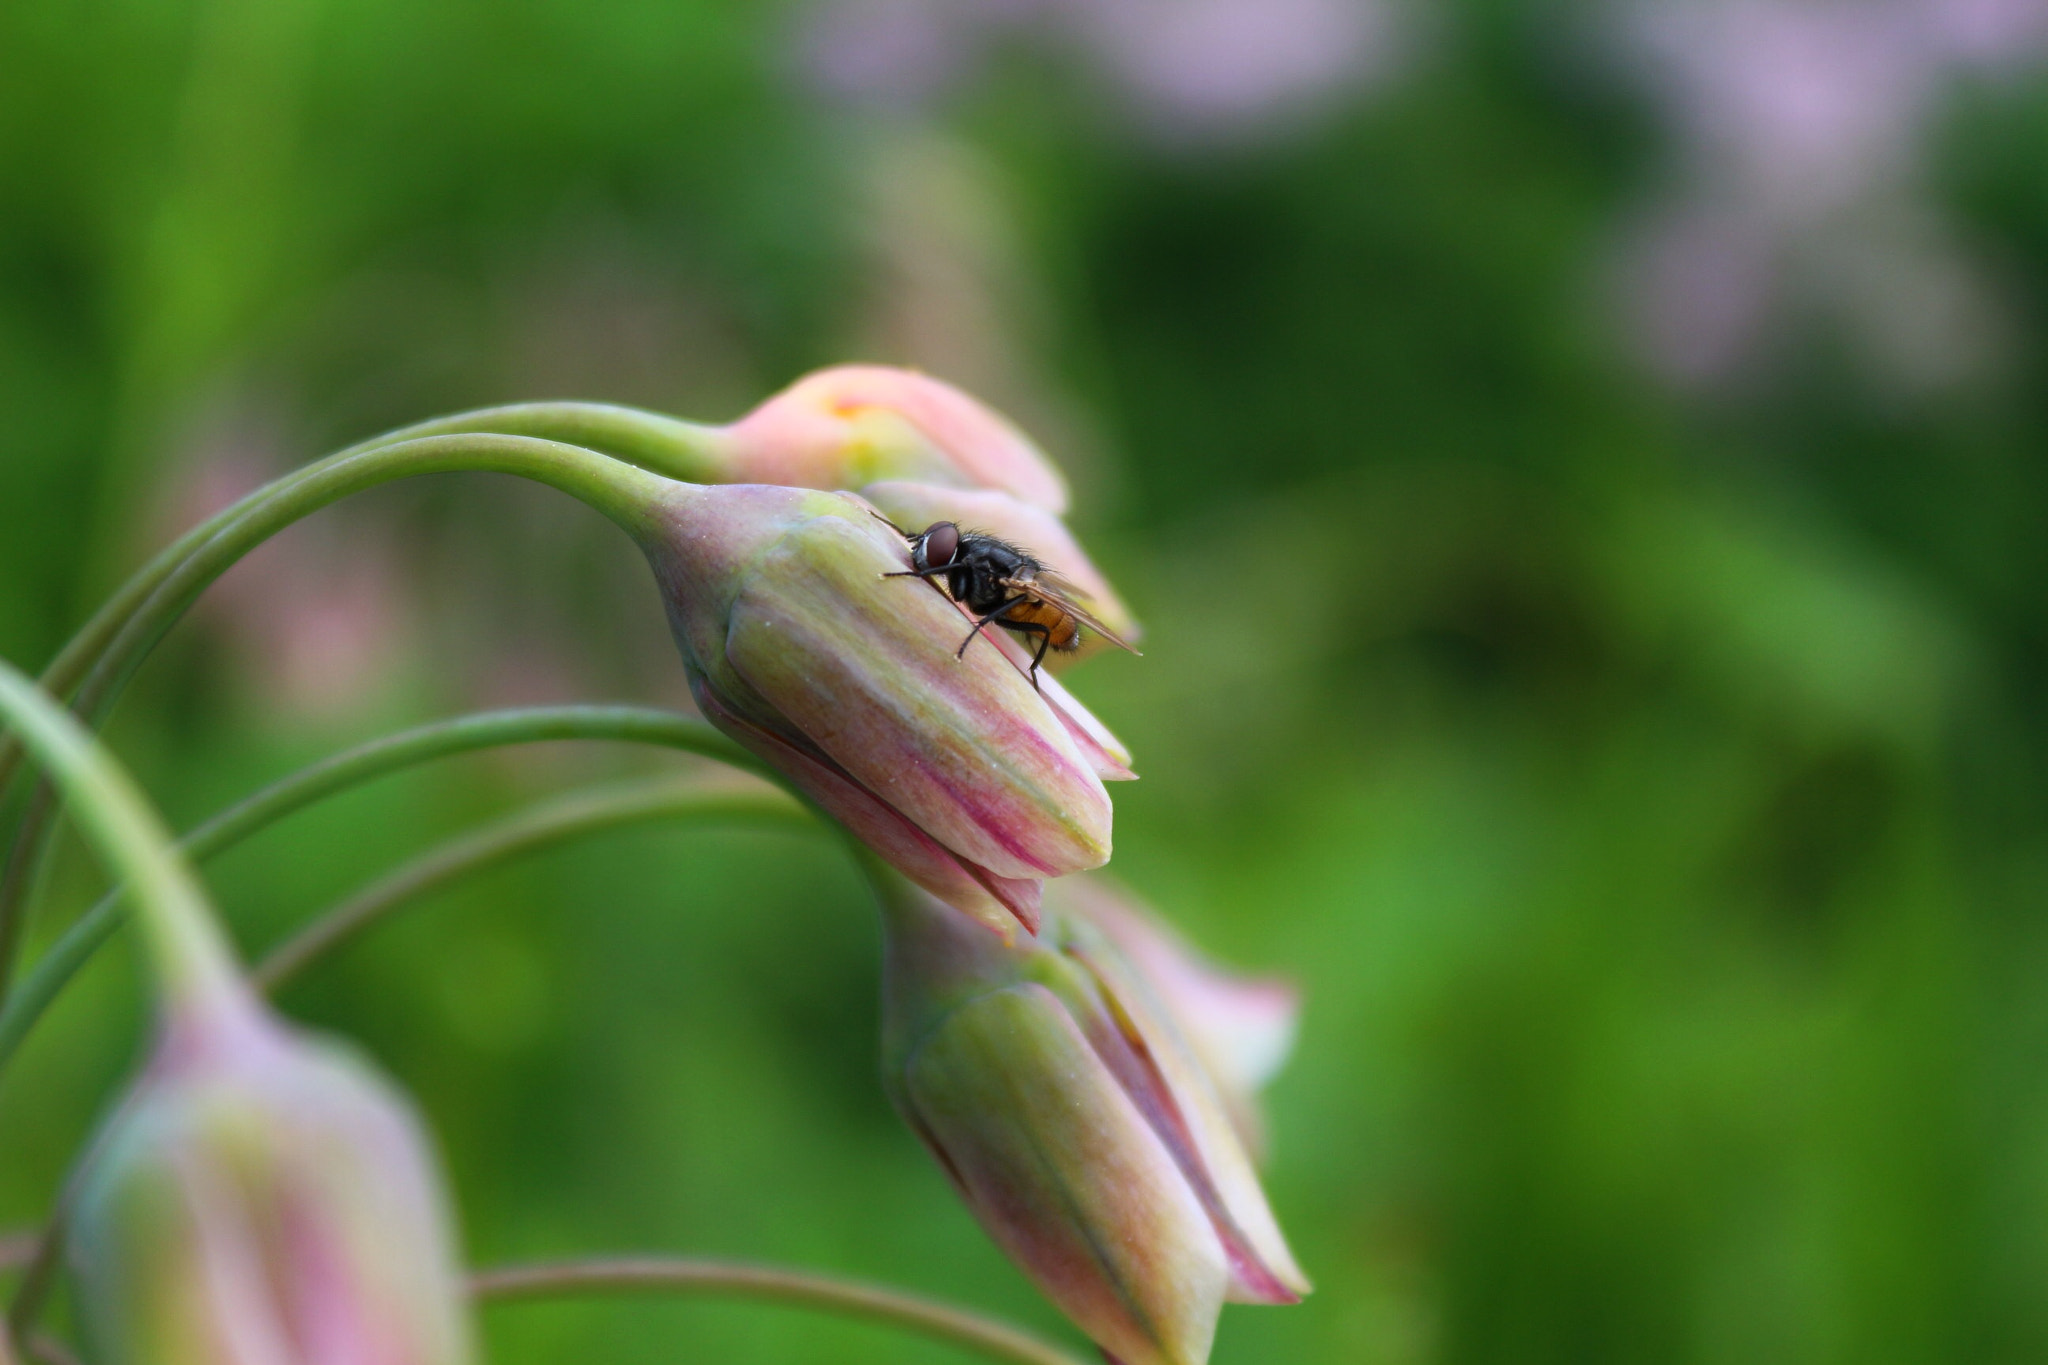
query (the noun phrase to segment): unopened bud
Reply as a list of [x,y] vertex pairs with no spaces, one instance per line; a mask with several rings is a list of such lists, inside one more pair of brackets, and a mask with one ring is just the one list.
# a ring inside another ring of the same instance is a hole
[[79,1193],[70,1245],[84,1327],[107,1365],[465,1365],[472,1357],[467,1311],[439,1181],[424,1133],[408,1105],[365,1064],[333,1044],[301,1035],[253,1008],[244,1020],[196,1034],[175,1028],[95,1149]]
[[1063,479],[1045,455],[1014,425],[961,390],[916,371],[873,365],[846,365],[813,372],[761,404],[721,433],[729,479],[822,489],[855,489],[881,480],[906,479],[953,487],[996,489],[1055,514],[1065,511],[1068,497]]
[[1082,917],[1061,913],[1054,899],[1037,939],[1008,946],[967,930],[907,887],[889,899],[884,1072],[894,1101],[935,1154],[984,1228],[1068,1316],[1122,1365],[1201,1365],[1224,1300],[1290,1304],[1310,1288],[1283,1240],[1212,1074],[1117,948]]
[[994,644],[960,650],[965,623],[944,595],[899,574],[910,566],[903,541],[855,497],[765,486],[678,487],[646,540],[694,691],[707,717],[785,773],[905,875],[955,906],[1006,932],[1011,916],[1034,927],[1040,879],[1102,864],[1110,853],[1111,806],[1098,772],[1108,747],[1085,738],[1092,723],[1057,711],[1057,694],[1035,690],[1017,661]]

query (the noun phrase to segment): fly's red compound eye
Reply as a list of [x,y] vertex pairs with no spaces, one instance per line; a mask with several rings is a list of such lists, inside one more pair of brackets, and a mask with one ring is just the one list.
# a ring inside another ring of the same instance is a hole
[[928,527],[921,538],[925,567],[932,568],[944,567],[952,563],[959,547],[960,533],[956,524],[949,522],[940,522]]

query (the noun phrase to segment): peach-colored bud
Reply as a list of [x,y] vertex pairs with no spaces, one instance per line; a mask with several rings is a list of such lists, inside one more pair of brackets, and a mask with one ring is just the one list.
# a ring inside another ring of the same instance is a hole
[[1056,515],[1067,508],[1065,481],[1044,454],[1011,423],[957,388],[918,372],[884,366],[846,365],[814,372],[773,396],[722,433],[731,479],[821,489],[855,489],[880,480],[905,479],[955,487],[1001,490]]
[[708,719],[778,767],[907,877],[1005,932],[1012,916],[1033,927],[1039,879],[1100,865],[1110,853],[1111,806],[1097,771],[1109,746],[1077,739],[1094,723],[1057,710],[1057,695],[1034,690],[1016,661],[997,647],[958,650],[966,627],[952,603],[915,579],[884,577],[909,567],[905,544],[856,497],[758,485],[677,487],[650,523],[646,541],[695,692]]

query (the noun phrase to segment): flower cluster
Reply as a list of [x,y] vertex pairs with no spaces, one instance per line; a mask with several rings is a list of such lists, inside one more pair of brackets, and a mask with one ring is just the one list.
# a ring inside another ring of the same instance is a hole
[[[1122,891],[1084,875],[1110,859],[1112,807],[1104,782],[1132,778],[1131,757],[1102,724],[998,630],[960,642],[967,611],[945,588],[910,576],[909,534],[946,520],[1029,545],[1076,586],[1111,630],[1136,634],[1129,612],[1062,523],[1066,487],[1048,460],[1013,427],[959,391],[917,374],[855,366],[813,375],[707,439],[727,483],[692,485],[631,468],[606,507],[635,532],[657,576],[693,694],[704,716],[855,837],[885,912],[885,1082],[896,1104],[992,1237],[1078,1326],[1122,1365],[1201,1365],[1223,1302],[1292,1303],[1308,1290],[1258,1182],[1256,1091],[1288,1051],[1296,1003],[1290,990],[1215,970]],[[160,1044],[91,1155],[70,1212],[80,1315],[102,1359],[138,1365],[459,1365],[472,1357],[465,1295],[428,1142],[405,1104],[362,1061],[277,1021],[244,981],[194,889],[150,911],[167,992]]]
[[[902,372],[853,367],[810,377],[727,429],[731,466],[780,485],[676,489],[645,536],[699,705],[708,718],[781,770],[914,885],[882,880],[888,929],[886,1077],[894,1100],[995,1240],[1081,1328],[1125,1365],[1185,1365],[1205,1359],[1222,1302],[1292,1303],[1308,1290],[1262,1193],[1250,1155],[1261,1144],[1252,1093],[1286,1054],[1295,1007],[1291,991],[1237,981],[1206,966],[1146,911],[1083,873],[1109,860],[1111,806],[1101,780],[1131,777],[1129,754],[1060,686],[1033,691],[1014,647],[955,651],[960,605],[891,575],[910,566],[900,528],[952,521],[1031,545],[1087,591],[1112,629],[1135,631],[1129,613],[1063,525],[1065,486],[1045,458],[1007,422],[938,381]],[[860,489],[861,497],[806,491],[789,485]]]

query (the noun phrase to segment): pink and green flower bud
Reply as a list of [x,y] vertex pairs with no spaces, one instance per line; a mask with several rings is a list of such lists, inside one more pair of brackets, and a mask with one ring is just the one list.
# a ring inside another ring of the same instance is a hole
[[967,626],[950,600],[913,579],[884,577],[910,566],[904,542],[854,496],[754,485],[699,488],[677,485],[649,524],[645,539],[696,696],[707,717],[783,772],[918,885],[1007,934],[1013,920],[1035,926],[1040,880],[1103,864],[1110,852],[1111,806],[1098,772],[1106,744],[1076,740],[1097,723],[1060,711],[1057,696],[1034,690],[1017,661],[997,647],[957,650]]
[[1122,1365],[1201,1365],[1225,1300],[1291,1304],[1310,1289],[1280,1233],[1216,1083],[1144,978],[1085,916],[1060,912],[1063,898],[1051,899],[1037,939],[1007,946],[963,926],[908,888],[897,888],[886,907],[885,1076],[892,1097],[990,1235],[1076,1324]]
[[105,1365],[462,1365],[473,1358],[465,1298],[434,1160],[412,1109],[353,1054],[285,1028],[251,1001],[239,1017],[188,1030],[173,1019],[158,1054],[115,1116],[88,1164],[74,1211],[70,1249],[83,1325]]
[[[858,490],[886,516],[906,530],[916,531],[945,520],[1022,546],[1070,580],[1086,594],[1090,611],[1125,639],[1136,642],[1143,634],[1136,620],[1057,514],[1000,490],[954,488],[907,481],[881,481]],[[1060,666],[1110,647],[1099,635],[1086,631],[1077,653],[1049,655],[1047,662]]]
[[202,890],[142,793],[77,720],[15,670],[0,662],[0,711],[69,797],[83,833],[121,877],[136,910],[160,993],[162,1026],[151,1062],[93,1146],[69,1203],[70,1246],[81,1322],[107,1365],[464,1365],[471,1355],[465,1300],[428,1145],[406,1106],[363,1065],[276,1022],[243,978]]
[[881,480],[907,479],[950,487],[1000,490],[1056,515],[1067,508],[1065,481],[1047,457],[1013,424],[957,388],[918,372],[884,366],[846,365],[813,372],[772,397],[718,434],[728,479],[799,487],[853,490]]

